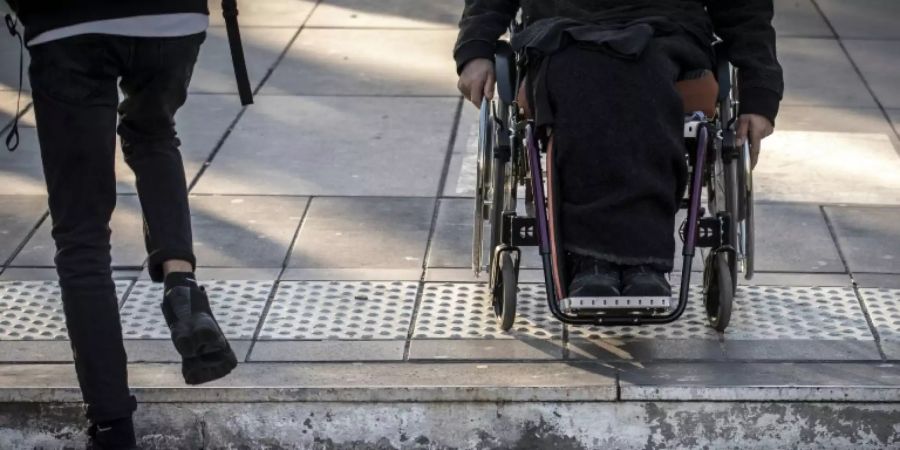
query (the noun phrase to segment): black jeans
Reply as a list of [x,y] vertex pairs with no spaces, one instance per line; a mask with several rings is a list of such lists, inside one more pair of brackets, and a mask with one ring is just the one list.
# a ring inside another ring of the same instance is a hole
[[[151,278],[160,282],[163,262],[174,258],[195,263],[185,176],[174,125],[174,115],[186,100],[188,86],[204,34],[175,38],[135,38],[100,35],[78,36],[31,47],[30,77],[42,159],[48,192],[53,235],[57,248],[55,261],[60,281],[64,310],[78,377],[90,420],[98,422],[129,416],[137,406],[128,389],[126,362],[117,301],[111,270],[109,221],[116,202],[116,184],[114,168],[117,121],[126,162],[136,174],[138,192],[144,217],[144,232]],[[120,104],[117,83],[125,97]]]
[[683,134],[684,106],[674,84],[686,72],[709,67],[709,59],[701,47],[679,35],[654,38],[637,60],[621,59],[604,52],[573,45],[550,57],[546,82],[550,105],[553,112],[553,133],[561,195],[560,226],[564,248],[568,251],[626,265],[648,264],[667,272],[672,271],[675,248],[674,221],[686,185],[687,171]]

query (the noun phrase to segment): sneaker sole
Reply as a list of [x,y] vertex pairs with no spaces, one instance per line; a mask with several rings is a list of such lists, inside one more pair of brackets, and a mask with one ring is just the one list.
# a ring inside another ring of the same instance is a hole
[[216,353],[189,358],[184,359],[182,365],[183,376],[187,384],[192,385],[197,385],[207,383],[224,377],[230,373],[237,365],[237,360],[231,348],[227,347],[226,349]]
[[193,358],[225,351],[229,349],[226,338],[212,317],[204,313],[192,315],[191,321],[180,321],[172,330],[172,340],[179,354],[184,358]]

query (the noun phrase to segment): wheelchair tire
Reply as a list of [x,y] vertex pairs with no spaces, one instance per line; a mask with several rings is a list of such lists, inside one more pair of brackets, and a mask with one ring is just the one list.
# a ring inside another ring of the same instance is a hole
[[[501,161],[495,154],[491,164],[492,190],[492,196],[489,220],[491,225],[490,230],[490,244],[489,249],[491,257],[495,254],[494,250],[500,245],[503,233],[503,214],[505,210],[506,188],[506,176],[508,161]],[[493,265],[495,261],[489,263]]]
[[516,269],[512,256],[508,250],[500,253],[499,269],[500,275],[498,278],[498,282],[493,291],[492,296],[493,309],[503,331],[507,331],[511,329],[515,321],[517,303],[518,283]]
[[727,252],[710,253],[707,259],[707,263],[704,272],[704,302],[709,323],[712,328],[719,332],[724,332],[730,321],[735,290],[732,280],[732,273]]

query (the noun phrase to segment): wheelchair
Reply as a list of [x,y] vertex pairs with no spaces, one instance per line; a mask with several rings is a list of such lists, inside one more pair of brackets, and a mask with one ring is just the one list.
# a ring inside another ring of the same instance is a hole
[[680,207],[688,212],[678,232],[681,239],[683,260],[679,293],[674,304],[671,297],[568,297],[565,259],[559,243],[558,194],[552,137],[540,136],[517,95],[524,78],[523,55],[516,55],[507,41],[499,41],[495,57],[496,94],[492,100],[484,100],[480,109],[473,235],[472,264],[476,276],[488,272],[492,306],[502,330],[510,330],[515,320],[522,247],[537,245],[542,262],[549,309],[558,320],[566,324],[608,326],[666,324],[677,320],[685,311],[689,297],[691,270],[695,252],[700,248],[704,263],[702,294],[709,326],[722,333],[729,324],[739,275],[751,280],[754,272],[754,230],[752,176],[749,144],[736,146],[737,90],[737,70],[720,56],[714,73],[708,73],[706,83],[693,81],[678,84],[686,109],[684,126],[685,152],[689,170],[689,184]]

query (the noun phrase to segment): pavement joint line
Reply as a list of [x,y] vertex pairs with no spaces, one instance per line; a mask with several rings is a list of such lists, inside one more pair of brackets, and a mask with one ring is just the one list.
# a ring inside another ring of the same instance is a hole
[[0,274],[5,273],[5,269],[10,267],[15,259],[21,252],[47,219],[50,215],[49,209],[45,209],[40,217],[8,258],[3,264],[3,270],[0,270]]
[[[900,140],[900,132],[893,126],[893,122],[890,115],[876,94],[868,80],[862,72],[859,66],[845,46],[844,39],[838,33],[831,21],[820,7],[817,0],[810,0],[836,38],[838,44],[853,68],[855,72],[862,82],[885,119],[890,129],[893,131],[896,138]],[[858,39],[861,40],[885,40],[883,39],[876,39]],[[857,40],[855,39],[847,39],[850,40]]]
[[281,269],[273,282],[272,287],[261,314],[244,359],[244,363],[249,363],[256,344],[259,340],[259,336],[266,320],[270,309],[275,299],[276,294],[282,280],[282,278],[288,267],[293,250],[303,225],[307,218],[314,197],[309,197],[306,202],[301,218],[296,228],[283,260]]
[[865,303],[859,290],[859,286],[851,269],[842,248],[832,221],[824,206],[820,206],[820,210],[842,263],[850,276],[852,289],[866,320],[869,330],[872,335],[878,351],[882,360],[887,360],[886,354],[882,346],[880,337],[877,328]]
[[125,304],[133,289],[137,283],[137,279],[129,279],[129,284],[122,296],[119,302],[119,310],[121,311]]
[[418,283],[416,297],[404,346],[402,360],[408,361],[412,341],[420,307],[424,296],[426,278],[428,271],[428,263],[432,251],[434,236],[436,232],[439,213],[442,203],[440,196],[443,191],[447,180],[462,114],[462,109],[465,104],[464,98],[459,97],[449,135],[441,174],[435,195],[430,227],[426,243],[426,248],[423,257],[420,277]]

